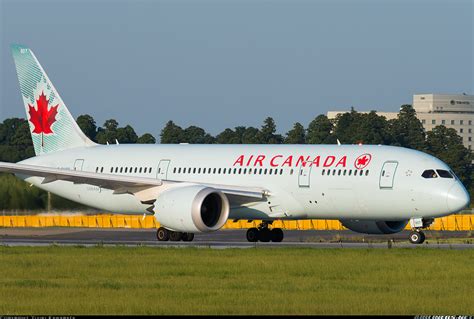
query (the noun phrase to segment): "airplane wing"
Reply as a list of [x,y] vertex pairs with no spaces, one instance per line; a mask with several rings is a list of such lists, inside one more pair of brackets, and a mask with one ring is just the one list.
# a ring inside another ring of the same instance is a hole
[[[43,177],[42,185],[59,180],[72,182],[76,184],[87,184],[96,186],[107,189],[113,190],[115,194],[122,194],[127,193],[136,195],[140,200],[145,201],[155,198],[160,191],[163,185],[168,184],[183,183],[179,181],[165,181],[158,179],[146,177],[141,177],[89,172],[55,168],[34,165],[0,162],[0,172],[12,173],[21,175]],[[262,198],[269,193],[262,188],[254,187],[243,187],[237,186],[197,182],[192,184],[197,184],[214,188],[219,190],[228,195],[242,197],[244,201],[249,201]]]

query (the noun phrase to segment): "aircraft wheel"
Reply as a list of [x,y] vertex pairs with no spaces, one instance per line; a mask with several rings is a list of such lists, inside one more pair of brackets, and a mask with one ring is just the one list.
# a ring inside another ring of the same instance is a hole
[[246,236],[248,241],[251,242],[257,242],[258,240],[258,238],[259,232],[257,228],[251,228],[247,230]]
[[270,229],[266,228],[262,228],[259,233],[259,237],[258,239],[262,242],[269,242],[271,240],[272,236]]
[[170,235],[170,240],[173,241],[180,241],[183,237],[183,233],[179,232],[171,232]]
[[419,231],[414,231],[410,233],[409,240],[412,244],[420,244],[424,242],[425,238],[425,236],[423,232]]
[[192,233],[183,233],[182,240],[186,242],[190,242],[193,241],[194,237],[194,234]]
[[283,233],[282,229],[278,228],[273,228],[271,231],[271,240],[274,242],[280,242],[282,241],[284,237],[284,233]]
[[161,227],[157,230],[157,234],[156,234],[158,241],[168,241],[170,237],[170,231],[162,227]]

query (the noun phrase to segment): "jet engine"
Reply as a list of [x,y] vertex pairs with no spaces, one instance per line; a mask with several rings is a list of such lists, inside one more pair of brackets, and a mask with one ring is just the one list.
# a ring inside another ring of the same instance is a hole
[[353,231],[361,233],[372,234],[391,234],[396,233],[402,231],[405,227],[409,221],[377,221],[371,220],[373,221],[361,220],[340,220],[343,226]]
[[220,191],[213,188],[197,185],[192,185],[188,186],[181,186],[169,189],[160,194],[154,204],[155,217],[162,226],[174,231],[194,233],[199,232],[211,232],[220,229],[226,222],[228,218],[230,210],[229,202],[226,196]]

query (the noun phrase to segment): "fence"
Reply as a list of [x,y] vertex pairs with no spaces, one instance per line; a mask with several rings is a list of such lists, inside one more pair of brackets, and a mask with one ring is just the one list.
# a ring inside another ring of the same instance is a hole
[[[102,214],[98,215],[75,215],[57,214],[55,215],[8,215],[0,216],[0,227],[76,227],[99,228],[141,228],[145,229],[154,228],[158,228],[159,224],[153,216],[151,216],[129,215]],[[275,221],[272,226],[290,230],[342,230],[346,228],[337,220],[301,220],[297,221]],[[428,228],[431,230],[456,231],[469,231],[474,230],[474,215],[468,214],[464,215],[452,215],[435,219],[435,222]],[[250,222],[241,220],[237,222],[230,220],[225,224],[224,229],[244,229],[257,226],[261,221],[254,221]],[[409,224],[405,229],[410,229]]]

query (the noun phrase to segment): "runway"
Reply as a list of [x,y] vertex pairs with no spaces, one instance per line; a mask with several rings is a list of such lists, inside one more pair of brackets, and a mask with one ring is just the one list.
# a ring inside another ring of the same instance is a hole
[[286,230],[284,242],[278,243],[250,243],[246,241],[245,236],[246,230],[224,230],[207,234],[196,234],[193,242],[158,242],[155,236],[156,231],[152,229],[106,229],[84,228],[1,228],[0,233],[0,244],[8,246],[33,246],[66,245],[95,246],[99,245],[110,246],[141,246],[164,247],[194,247],[222,249],[227,248],[247,248],[264,247],[273,248],[284,247],[307,248],[429,248],[456,249],[474,249],[474,240],[468,232],[438,231],[429,231],[425,232],[427,239],[423,245],[412,245],[407,240],[409,232],[405,231],[390,235],[367,235],[355,233],[351,231],[334,231]]

